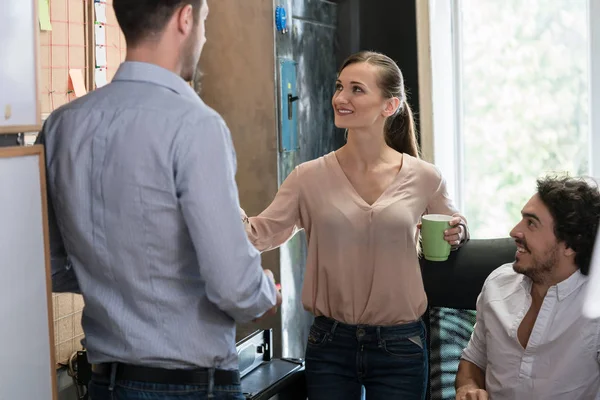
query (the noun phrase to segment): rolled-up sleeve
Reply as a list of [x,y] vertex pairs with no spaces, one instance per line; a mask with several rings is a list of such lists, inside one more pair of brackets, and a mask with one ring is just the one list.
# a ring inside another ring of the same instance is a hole
[[485,338],[486,332],[484,317],[484,313],[482,309],[485,286],[484,287],[478,298],[476,308],[477,310],[475,327],[467,346],[462,353],[461,358],[474,364],[484,371],[486,370],[487,361],[486,340]]
[[193,123],[183,122],[174,145],[174,164],[176,189],[183,216],[195,248],[201,276],[206,284],[205,288],[208,299],[220,309],[239,322],[247,322],[260,316],[276,304],[276,288],[262,271],[260,254],[249,241],[239,216],[239,198],[235,177],[236,163],[230,133],[223,120],[217,116],[210,116]]

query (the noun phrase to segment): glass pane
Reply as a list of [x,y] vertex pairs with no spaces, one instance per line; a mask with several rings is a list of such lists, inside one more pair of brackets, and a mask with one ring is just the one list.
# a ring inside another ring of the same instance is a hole
[[573,175],[585,175],[589,173],[588,147],[589,143],[589,50],[587,0],[460,0],[461,28],[460,48],[462,65],[461,82],[463,115],[462,124],[464,168],[463,175],[464,211],[470,223],[473,238],[505,237],[520,218],[520,210],[535,191],[535,178],[551,173],[567,172]]

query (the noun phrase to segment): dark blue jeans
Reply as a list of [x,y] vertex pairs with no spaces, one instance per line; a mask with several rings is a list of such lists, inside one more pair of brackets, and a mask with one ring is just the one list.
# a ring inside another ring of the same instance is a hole
[[325,317],[317,317],[310,330],[306,353],[306,375],[309,400],[357,400],[361,398],[361,389],[364,385],[367,400],[399,399],[406,400],[425,400],[428,371],[428,363],[425,326],[422,321],[387,327],[352,325],[346,325]]
[[89,386],[89,396],[90,400],[206,400],[245,400],[245,396],[242,393],[240,385],[230,385],[226,386],[212,385],[179,385],[148,383],[129,381],[116,381],[111,385],[110,379],[95,376],[93,376]]

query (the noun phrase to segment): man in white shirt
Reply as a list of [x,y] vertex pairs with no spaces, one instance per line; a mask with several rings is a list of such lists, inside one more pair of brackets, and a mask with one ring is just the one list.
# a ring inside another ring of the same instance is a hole
[[600,194],[597,187],[579,179],[567,178],[546,178],[537,181],[537,192],[522,209],[522,219],[510,232],[517,245],[516,259],[514,263],[501,266],[487,278],[477,302],[477,318],[475,328],[469,343],[462,355],[456,379],[457,400],[535,400],[551,400],[600,399],[600,320],[590,320],[581,315],[593,246],[600,218]]

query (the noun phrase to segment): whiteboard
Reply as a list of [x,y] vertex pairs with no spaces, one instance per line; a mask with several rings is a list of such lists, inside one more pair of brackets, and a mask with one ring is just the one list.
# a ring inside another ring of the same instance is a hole
[[0,0],[0,133],[14,133],[38,131],[41,129],[41,111],[39,99],[39,59],[38,55],[39,47],[39,27],[37,13],[37,6],[38,0]]
[[49,248],[46,204],[45,171],[43,147],[39,145],[28,147],[12,147],[0,148],[0,333],[0,400],[57,400],[57,391],[54,358]]

